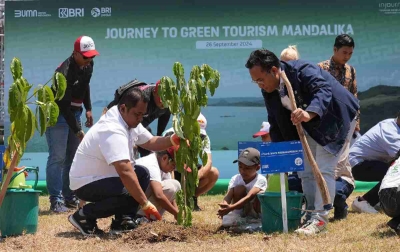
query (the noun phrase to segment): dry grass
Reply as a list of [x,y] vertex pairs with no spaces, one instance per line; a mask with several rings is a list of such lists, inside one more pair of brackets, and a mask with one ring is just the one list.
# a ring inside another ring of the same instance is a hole
[[[84,238],[78,231],[73,228],[67,220],[67,214],[57,215],[50,214],[48,210],[49,206],[47,197],[40,197],[40,212],[38,233],[32,235],[6,238],[0,242],[0,251],[109,251],[200,251],[342,251],[397,251],[399,238],[384,224],[390,219],[383,214],[373,215],[350,213],[347,220],[330,223],[328,233],[313,237],[306,237],[293,234],[274,234],[267,236],[262,233],[233,235],[225,232],[217,231],[221,222],[216,216],[217,204],[222,200],[222,196],[206,196],[199,198],[200,204],[205,211],[194,213],[194,227],[187,229],[172,224],[172,216],[168,214],[166,218],[168,222],[164,223],[154,223],[145,225],[136,230],[122,236],[112,236]],[[111,219],[104,219],[99,221],[100,228],[108,231]],[[351,202],[357,194],[353,194],[347,202]]]

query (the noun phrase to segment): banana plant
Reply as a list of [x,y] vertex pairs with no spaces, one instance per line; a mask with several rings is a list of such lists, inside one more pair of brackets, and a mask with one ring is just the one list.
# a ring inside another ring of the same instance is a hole
[[175,82],[169,77],[165,76],[161,78],[158,93],[165,108],[167,106],[173,115],[173,125],[174,131],[180,138],[180,146],[175,155],[177,171],[181,173],[181,182],[182,190],[177,192],[176,199],[179,210],[177,221],[179,225],[188,226],[192,225],[193,196],[195,195],[195,190],[199,183],[197,166],[200,158],[204,166],[207,162],[207,153],[203,152],[203,148],[207,143],[200,138],[200,127],[197,119],[200,114],[201,108],[207,106],[208,100],[207,90],[213,96],[219,85],[220,77],[220,73],[206,64],[200,66],[196,65],[191,69],[189,82],[185,82],[184,69],[181,63],[177,62],[173,66],[173,71],[176,80]]
[[[67,84],[66,79],[63,74],[56,72],[46,84],[37,86],[31,95],[30,92],[33,86],[23,76],[23,68],[21,62],[18,58],[13,58],[11,64],[11,73],[13,78],[13,82],[9,89],[8,111],[11,125],[10,130],[10,134],[7,140],[7,147],[3,156],[4,165],[3,170],[3,175],[8,174],[2,185],[2,189],[0,193],[0,208],[4,198],[9,182],[12,176],[12,172],[19,163],[25,151],[27,143],[33,136],[36,130],[40,133],[41,137],[45,132],[47,127],[53,126],[56,124],[59,113],[59,109],[55,101],[63,98]],[[36,105],[35,113],[29,105]],[[47,85],[52,80],[51,88]]]

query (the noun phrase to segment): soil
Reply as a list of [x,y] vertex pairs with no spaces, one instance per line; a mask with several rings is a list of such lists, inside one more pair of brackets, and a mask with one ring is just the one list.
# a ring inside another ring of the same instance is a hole
[[173,223],[163,222],[154,222],[142,224],[136,229],[125,235],[124,241],[128,243],[134,244],[153,243],[169,241],[182,242],[192,242],[200,240],[204,240],[210,237],[218,231],[209,226],[205,226],[197,225],[190,227],[184,227]]

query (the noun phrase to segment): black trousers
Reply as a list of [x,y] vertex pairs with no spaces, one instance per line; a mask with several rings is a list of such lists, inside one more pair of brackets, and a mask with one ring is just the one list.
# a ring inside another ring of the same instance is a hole
[[[83,207],[83,214],[89,219],[105,218],[114,215],[116,219],[120,219],[124,215],[135,215],[138,209],[139,204],[128,192],[122,183],[121,179],[118,177],[111,177],[95,181],[80,188],[75,191],[76,195],[81,199],[90,202]],[[142,189],[145,192],[150,182],[150,177],[146,168],[136,165],[135,171]]]
[[379,201],[379,196],[378,194],[381,183],[390,165],[387,163],[379,161],[363,161],[352,168],[352,173],[355,180],[370,182],[380,182],[366,193],[363,197],[371,206],[375,206]]

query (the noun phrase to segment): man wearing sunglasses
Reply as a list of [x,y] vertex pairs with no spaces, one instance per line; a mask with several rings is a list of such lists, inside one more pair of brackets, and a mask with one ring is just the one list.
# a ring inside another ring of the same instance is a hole
[[[71,55],[62,63],[58,67],[55,71],[61,73],[66,77],[67,85],[64,97],[60,100],[56,102],[59,108],[59,116],[56,125],[48,128],[46,132],[46,137],[49,150],[49,155],[46,168],[46,180],[51,202],[50,211],[57,213],[66,212],[70,208],[77,208],[79,201],[72,192],[69,187],[69,173],[74,156],[78,146],[84,136],[81,124],[82,104],[85,108],[86,114],[86,127],[90,127],[94,124],[91,110],[90,89],[89,85],[93,70],[93,58],[99,54],[95,47],[94,41],[89,36],[81,36],[74,42],[74,49]],[[57,82],[54,79],[56,87]]]

